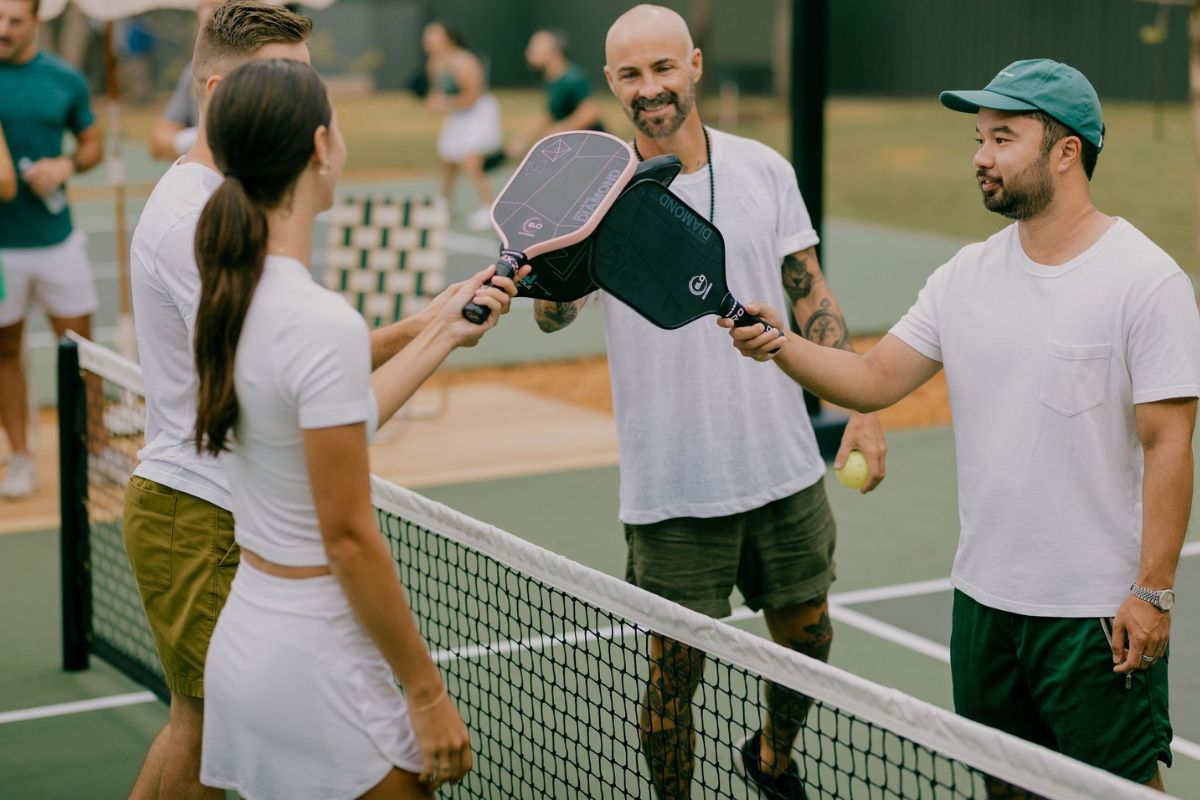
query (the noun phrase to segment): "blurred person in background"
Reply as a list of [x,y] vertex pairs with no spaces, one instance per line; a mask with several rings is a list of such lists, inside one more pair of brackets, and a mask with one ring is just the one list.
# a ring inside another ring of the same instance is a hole
[[[158,160],[174,160],[188,152],[196,140],[199,121],[199,108],[193,85],[193,73],[190,59],[181,72],[171,97],[154,127],[149,144],[151,155]],[[199,0],[197,8],[198,26],[202,27],[212,11],[223,0]]]
[[428,56],[427,67],[429,90],[424,103],[430,111],[446,115],[437,143],[437,150],[442,163],[442,194],[449,206],[458,172],[464,172],[472,184],[481,205],[467,217],[468,227],[476,231],[486,230],[490,224],[490,207],[495,196],[483,169],[486,157],[502,148],[502,135],[499,104],[488,91],[484,67],[479,58],[467,48],[460,33],[445,22],[436,21],[428,24],[422,33],[422,45]]
[[[75,230],[65,194],[65,184],[73,175],[94,168],[103,158],[103,137],[91,108],[90,91],[83,74],[56,57],[39,50],[37,43],[39,0],[0,0],[0,119],[19,178],[15,197],[0,207],[0,263],[4,264],[6,293],[0,304],[0,417],[12,451],[0,490],[0,498],[18,499],[30,496],[35,488],[35,470],[27,439],[27,390],[21,355],[25,319],[35,299],[45,308],[57,338],[69,330],[91,337],[91,316],[98,304],[83,232]],[[72,154],[63,153],[64,134],[69,132],[77,144]]]
[[599,104],[592,95],[592,89],[583,69],[567,59],[568,38],[565,32],[542,29],[533,34],[525,51],[525,58],[530,67],[542,74],[546,96],[546,109],[533,120],[523,135],[514,140],[506,150],[509,158],[521,158],[532,144],[541,138],[559,132],[571,130],[604,130],[601,120]]
[[[9,202],[15,198],[17,191],[17,176],[5,138],[2,124],[0,124],[0,202]],[[3,299],[3,292],[0,288],[0,299]]]

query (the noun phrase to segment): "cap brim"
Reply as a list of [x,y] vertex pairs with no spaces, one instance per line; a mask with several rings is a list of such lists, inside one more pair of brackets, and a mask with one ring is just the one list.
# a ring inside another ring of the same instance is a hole
[[980,107],[1003,111],[1034,111],[1039,109],[1030,103],[987,90],[962,90],[960,91],[944,91],[939,95],[940,102],[946,107],[952,110],[967,113],[976,113]]

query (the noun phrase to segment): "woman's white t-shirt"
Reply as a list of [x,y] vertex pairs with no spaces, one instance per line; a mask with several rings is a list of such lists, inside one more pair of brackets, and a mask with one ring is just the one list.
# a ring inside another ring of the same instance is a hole
[[276,564],[299,566],[322,565],[328,563],[317,520],[301,431],[366,422],[368,438],[375,432],[378,411],[370,386],[370,343],[366,322],[342,297],[316,284],[306,266],[292,258],[268,257],[240,333],[234,370],[239,412],[232,449],[225,461],[232,497],[237,543]]

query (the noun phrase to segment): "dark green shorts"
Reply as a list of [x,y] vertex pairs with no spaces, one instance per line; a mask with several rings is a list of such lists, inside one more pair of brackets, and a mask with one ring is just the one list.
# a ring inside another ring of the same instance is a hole
[[985,606],[955,590],[951,642],[951,662],[955,710],[966,717],[1033,742],[1138,783],[1146,783],[1155,776],[1159,760],[1170,767],[1172,731],[1168,710],[1168,655],[1146,670],[1135,671],[1128,689],[1125,676],[1114,673],[1110,648],[1100,618],[1050,618],[1023,616]]
[[836,530],[822,480],[800,492],[746,512],[715,518],[676,518],[646,525],[624,525],[628,549],[626,575],[628,582],[706,615],[723,618],[731,613],[730,594],[736,585],[750,609],[779,609],[803,603],[826,593],[835,578],[834,550]]
[[239,560],[239,550],[235,542],[232,513],[204,500],[138,476],[132,476],[126,490],[124,512],[124,544],[165,673],[167,685],[171,692],[202,699],[205,659],[215,623],[229,593]]

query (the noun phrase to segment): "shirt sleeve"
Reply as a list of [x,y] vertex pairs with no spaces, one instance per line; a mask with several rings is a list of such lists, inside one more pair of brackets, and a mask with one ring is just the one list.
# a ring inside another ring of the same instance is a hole
[[1187,275],[1181,271],[1171,275],[1155,288],[1132,316],[1126,343],[1126,356],[1132,382],[1134,404],[1147,403],[1168,399],[1200,396],[1200,318],[1193,287]]
[[193,75],[190,66],[183,70],[178,80],[174,90],[163,112],[163,117],[184,127],[194,127],[197,123],[193,110],[195,103],[193,96]]
[[200,210],[182,218],[164,234],[155,249],[154,262],[155,277],[181,315],[190,336],[194,337],[197,311],[201,292],[199,269],[195,259],[194,242]]
[[71,76],[72,84],[72,97],[66,121],[68,128],[72,133],[77,135],[91,127],[96,122],[91,106],[91,97],[90,90],[82,75],[72,72]]
[[[281,378],[297,405],[300,428],[317,429],[357,423],[377,424],[378,411],[371,408],[369,335],[364,320],[347,307],[304,315],[290,335],[281,336],[277,368]],[[342,302],[331,294],[324,302]]]
[[780,157],[781,169],[777,167],[777,180],[782,188],[776,193],[779,200],[777,204],[777,259],[781,262],[787,255],[802,251],[819,243],[820,239],[813,225],[805,203],[801,195],[795,176],[787,162]]
[[926,357],[939,362],[943,362],[938,314],[938,308],[945,280],[945,274],[951,264],[945,264],[928,277],[924,287],[920,290],[917,300],[905,315],[891,328],[889,332]]

